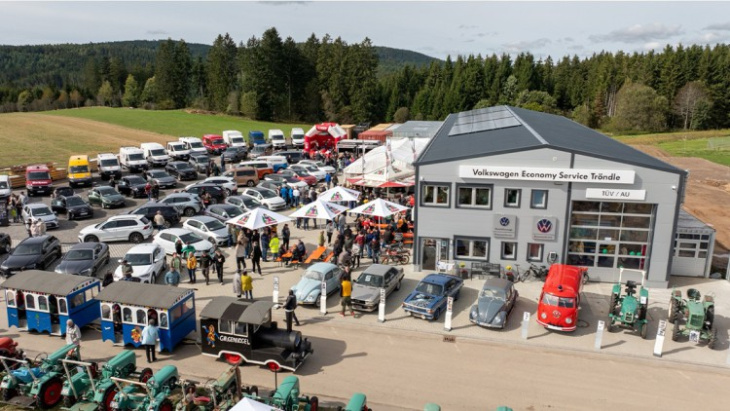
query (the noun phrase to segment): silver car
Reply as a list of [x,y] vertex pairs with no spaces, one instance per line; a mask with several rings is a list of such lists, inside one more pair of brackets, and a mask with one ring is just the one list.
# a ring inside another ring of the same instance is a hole
[[386,297],[393,292],[400,289],[404,273],[402,268],[378,264],[372,264],[353,282],[351,298],[352,300],[352,305],[355,310],[371,312],[377,309],[380,299],[380,295],[381,289],[385,289]]
[[183,228],[192,231],[192,232],[214,244],[221,245],[226,245],[228,238],[228,229],[226,225],[214,217],[208,216],[196,216],[188,219],[183,223]]
[[187,193],[175,193],[168,195],[158,202],[160,203],[172,206],[182,215],[189,217],[196,215],[204,208],[203,202],[197,194]]
[[257,208],[261,207],[262,203],[257,199],[251,196],[247,195],[239,195],[237,196],[231,196],[226,198],[225,203],[236,206],[246,211],[250,211]]
[[55,229],[59,227],[59,224],[57,216],[48,205],[40,203],[31,203],[23,207],[22,214],[23,221],[41,219],[46,225],[46,229]]

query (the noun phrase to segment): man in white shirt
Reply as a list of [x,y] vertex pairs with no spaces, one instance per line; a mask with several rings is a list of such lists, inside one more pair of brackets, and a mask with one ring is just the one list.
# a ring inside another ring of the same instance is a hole
[[300,194],[301,194],[298,188],[296,186],[293,191],[294,205],[295,209],[299,207]]

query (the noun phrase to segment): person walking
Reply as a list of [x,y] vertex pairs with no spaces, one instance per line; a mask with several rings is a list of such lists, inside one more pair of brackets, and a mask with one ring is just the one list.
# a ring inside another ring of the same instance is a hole
[[65,341],[67,345],[75,345],[74,351],[77,358],[80,358],[80,347],[81,335],[80,328],[69,318],[66,323],[66,330]]
[[296,318],[295,310],[297,306],[297,302],[295,294],[293,290],[289,290],[289,292],[285,302],[284,307],[286,318],[287,333],[292,331],[292,320],[297,324],[295,325],[300,326],[300,323],[297,317]]
[[282,230],[281,249],[286,250],[290,249],[289,248],[290,237],[291,233],[288,224],[284,224],[284,226]]
[[236,258],[237,270],[239,273],[242,269],[246,269],[246,246],[247,238],[244,236],[240,236],[236,245]]
[[206,249],[202,254],[198,262],[201,269],[201,272],[205,279],[206,285],[209,285],[209,269],[210,271],[211,258]]
[[189,281],[192,285],[196,283],[196,271],[198,263],[194,253],[190,252],[189,254],[188,252],[187,265],[188,273],[189,277]]
[[153,219],[154,224],[154,228],[158,230],[158,232],[164,230],[165,228],[165,219],[160,210],[158,210],[155,215]]
[[178,239],[175,244],[175,251],[178,255],[182,254],[183,246],[182,240]]
[[148,324],[142,329],[141,344],[144,345],[147,359],[147,362],[150,363],[157,361],[155,348],[159,335],[159,330],[157,326],[156,320],[154,318],[149,320]]
[[328,189],[332,187],[331,186],[332,177],[330,173],[326,173],[325,178],[325,182],[327,186]]
[[374,238],[371,243],[370,246],[372,253],[372,262],[375,264],[379,264],[380,248],[380,244],[377,238]]
[[253,299],[253,292],[252,294],[253,288],[252,277],[248,274],[247,270],[243,270],[242,274],[238,280],[240,282],[243,295],[243,298],[249,299]]
[[290,206],[290,202],[289,198],[287,194],[287,188],[283,185],[282,185],[279,191],[280,195],[285,202],[285,205],[288,209]]
[[325,231],[320,231],[320,233],[318,241],[318,245],[319,247],[323,247],[325,244]]
[[351,251],[352,265],[352,266],[356,266],[356,268],[360,268],[361,249],[358,243],[353,243]]
[[348,306],[352,315],[354,316],[354,311],[352,307],[351,298],[352,287],[351,280],[349,274],[344,274],[342,278],[341,285],[341,307],[342,307],[340,315],[344,317],[346,309]]
[[268,249],[270,241],[270,237],[266,230],[260,235],[260,245],[262,253],[262,261],[264,262],[268,262]]
[[276,261],[279,255],[280,245],[280,241],[276,233],[273,233],[270,241],[269,242],[269,247],[270,257],[272,261]]
[[236,227],[234,224],[227,224],[228,231],[227,246],[227,247],[231,247],[234,243],[235,240],[237,236],[237,232]]
[[213,261],[214,261],[218,279],[221,285],[223,285],[223,266],[225,262],[225,257],[220,249],[216,249],[213,257]]
[[332,236],[335,230],[335,227],[333,221],[329,220],[331,221],[328,221],[325,227],[325,230],[327,234],[327,244],[329,245],[331,244]]
[[175,287],[179,286],[180,278],[180,273],[172,267],[171,267],[170,271],[166,273],[164,278],[165,284]]
[[180,255],[181,258],[185,258],[191,253],[195,254],[195,247],[188,241],[182,249]]
[[290,186],[288,186],[287,189],[287,196],[289,203],[290,207],[294,208],[294,203],[293,188]]
[[292,194],[293,196],[294,208],[298,208],[300,199],[300,191],[296,186],[293,190]]
[[262,253],[258,242],[254,240],[253,244],[251,261],[252,259],[252,271],[255,272],[258,270],[259,275],[262,276],[261,270],[261,266],[260,262]]
[[176,253],[173,253],[171,258],[170,265],[171,269],[180,273],[182,268],[182,258],[181,258],[179,253],[175,252]]

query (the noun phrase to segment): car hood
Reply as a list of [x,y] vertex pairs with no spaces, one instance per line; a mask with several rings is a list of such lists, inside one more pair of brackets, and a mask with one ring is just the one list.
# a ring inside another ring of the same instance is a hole
[[107,202],[116,202],[125,201],[124,197],[120,194],[109,195],[111,196],[102,197],[101,200]]
[[486,297],[480,297],[476,305],[477,309],[477,318],[479,322],[491,323],[497,314],[501,311],[504,306],[504,301]]
[[78,275],[84,270],[92,268],[94,264],[94,260],[74,260],[72,261],[62,260],[55,270],[56,273],[63,274],[74,274]]
[[372,302],[377,300],[380,296],[380,292],[381,288],[369,286],[361,285],[354,283],[352,289],[351,298],[367,302]]
[[11,255],[2,263],[2,267],[9,269],[20,269],[25,267],[31,264],[37,263],[41,261],[41,255],[33,255],[17,256]]
[[196,251],[197,252],[207,251],[211,251],[211,248],[214,246],[210,242],[206,240],[203,240],[192,244]]
[[173,177],[165,177],[161,178],[155,178],[156,181],[160,184],[171,184],[176,183],[176,179]]
[[444,297],[440,296],[436,296],[418,292],[413,292],[406,298],[405,303],[414,306],[424,308],[428,308],[433,307],[437,303]]
[[228,229],[226,228],[222,228],[214,231],[208,231],[207,234],[209,235],[213,235],[218,237],[227,238],[228,236]]
[[[132,276],[136,278],[147,279],[150,275],[154,267],[153,265],[140,265],[138,266],[132,266],[133,272]],[[119,280],[123,277],[122,272],[122,268],[120,264],[114,272],[114,277],[115,281]]]
[[297,300],[303,300],[313,291],[321,289],[321,281],[306,278],[302,278],[293,288],[297,297]]
[[67,207],[67,211],[75,211],[73,212],[80,211],[91,211],[91,207],[87,206],[89,205],[83,204],[85,205],[79,205]]
[[57,222],[58,217],[54,214],[50,214],[52,215],[37,216],[31,217],[34,219],[40,218],[42,221],[47,223],[50,222]]
[[260,201],[265,204],[276,205],[283,205],[285,204],[284,200],[280,197],[272,197],[274,198],[264,199]]

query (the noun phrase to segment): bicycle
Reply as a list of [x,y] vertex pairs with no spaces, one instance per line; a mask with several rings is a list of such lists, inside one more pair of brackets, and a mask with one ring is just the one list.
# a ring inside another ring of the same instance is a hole
[[527,271],[528,274],[526,276],[527,278],[532,277],[542,281],[546,280],[548,273],[548,269],[544,265],[538,266],[534,264],[530,263],[530,267]]

